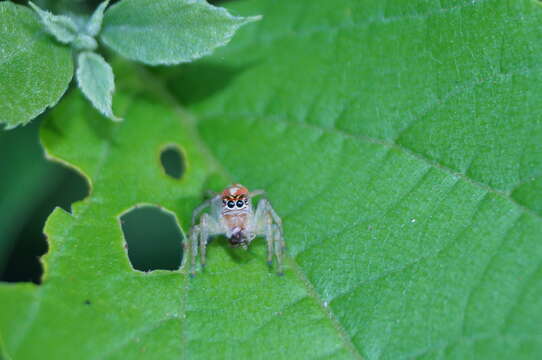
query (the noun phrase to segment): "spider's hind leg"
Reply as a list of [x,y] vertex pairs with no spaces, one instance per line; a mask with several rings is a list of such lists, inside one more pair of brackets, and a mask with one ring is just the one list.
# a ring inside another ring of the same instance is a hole
[[199,225],[194,225],[190,234],[190,241],[192,253],[191,274],[195,276],[197,265],[198,247],[199,249],[199,253],[201,266],[205,268],[206,262],[206,250],[208,242],[210,236],[220,234],[225,232],[220,223],[208,214],[204,213],[201,217],[201,221]]
[[200,227],[201,227],[199,244],[200,248],[200,261],[203,268],[206,264],[206,249],[210,233],[214,233],[218,231],[215,228],[216,222],[212,220],[209,214],[203,214],[201,220]]
[[267,261],[270,266],[272,263],[273,253],[277,259],[277,270],[279,274],[282,274],[283,268],[284,239],[282,235],[282,222],[280,218],[276,213],[267,199],[261,199],[258,204],[255,214],[256,234],[265,236],[267,243]]
[[277,259],[277,271],[278,275],[283,275],[283,266],[284,244],[284,240],[281,227],[277,224],[273,224],[272,235],[275,255]]
[[265,225],[265,235],[267,246],[267,262],[269,266],[271,266],[273,261],[273,256],[274,238],[273,229],[270,222]]

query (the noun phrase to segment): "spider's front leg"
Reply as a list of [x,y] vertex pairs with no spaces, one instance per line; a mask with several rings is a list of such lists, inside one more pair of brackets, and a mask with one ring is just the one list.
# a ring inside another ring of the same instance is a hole
[[255,214],[255,218],[254,222],[256,227],[256,234],[265,236],[267,244],[267,258],[268,264],[272,265],[273,254],[275,254],[277,261],[277,270],[280,276],[283,271],[283,258],[285,243],[282,228],[282,220],[276,213],[267,199],[261,199],[258,203]]
[[210,193],[211,197],[210,198],[206,200],[193,211],[192,220],[192,225],[194,225],[198,216],[203,210],[211,205],[213,201],[216,201],[217,197],[216,193]]
[[208,213],[203,214],[199,225],[194,225],[190,233],[191,260],[191,271],[192,277],[196,272],[196,265],[198,253],[198,246],[199,248],[200,262],[203,268],[206,264],[206,247],[210,236],[222,233],[223,230],[219,222],[212,218]]

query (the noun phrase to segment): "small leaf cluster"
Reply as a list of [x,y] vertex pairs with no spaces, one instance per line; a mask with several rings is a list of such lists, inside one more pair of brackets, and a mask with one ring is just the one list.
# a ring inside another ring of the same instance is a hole
[[[115,82],[112,68],[98,52],[99,41],[128,59],[150,65],[166,64],[171,65],[188,62],[209,54],[217,47],[227,44],[239,27],[260,17],[235,17],[224,9],[213,6],[202,0],[124,0],[110,7],[107,0],[100,4],[89,18],[82,20],[73,16],[54,14],[29,1],[35,15],[26,7],[7,2],[0,4],[0,56],[0,95],[5,101],[0,107],[0,122],[8,129],[25,124],[51,106],[55,105],[65,92],[73,76],[74,66],[78,85],[84,95],[100,113],[114,121],[123,120],[113,114],[112,105]],[[17,72],[21,67],[26,68],[25,73]],[[48,36],[40,36],[44,31]]]
[[99,5],[88,21],[78,26],[72,18],[64,15],[55,15],[47,11],[41,9],[33,3],[29,2],[30,6],[34,9],[39,16],[42,23],[47,32],[53,36],[59,42],[70,45],[78,52],[77,59],[77,67],[76,76],[79,87],[83,93],[91,102],[96,109],[112,120],[116,121],[123,120],[114,115],[112,109],[112,97],[114,89],[114,76],[111,67],[102,56],[94,52],[98,48],[98,44],[95,38],[99,33],[101,29],[105,10],[110,0],[106,0]]

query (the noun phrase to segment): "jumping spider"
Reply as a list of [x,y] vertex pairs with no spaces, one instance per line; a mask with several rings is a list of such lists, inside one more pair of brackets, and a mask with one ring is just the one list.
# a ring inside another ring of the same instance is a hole
[[[256,236],[265,236],[267,243],[267,261],[271,266],[274,252],[277,260],[277,271],[280,276],[283,270],[282,263],[284,249],[285,245],[282,228],[282,222],[267,199],[260,199],[255,211],[253,211],[252,198],[263,194],[263,190],[248,191],[246,187],[239,184],[235,184],[226,188],[220,193],[216,194],[196,208],[193,213],[192,226],[189,237],[189,245],[191,249],[191,274],[195,276],[196,268],[196,261],[199,246],[201,267],[206,265],[206,248],[210,236],[225,235],[232,247],[241,247],[246,250]],[[202,211],[210,206],[210,214],[205,213],[201,216],[199,225],[195,225],[197,218]]]

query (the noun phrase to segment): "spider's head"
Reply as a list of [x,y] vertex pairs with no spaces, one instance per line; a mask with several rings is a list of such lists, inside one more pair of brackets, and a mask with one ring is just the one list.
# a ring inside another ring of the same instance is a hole
[[235,184],[226,188],[222,193],[223,212],[229,212],[233,211],[244,210],[248,208],[249,204],[249,193],[247,188],[239,184]]

